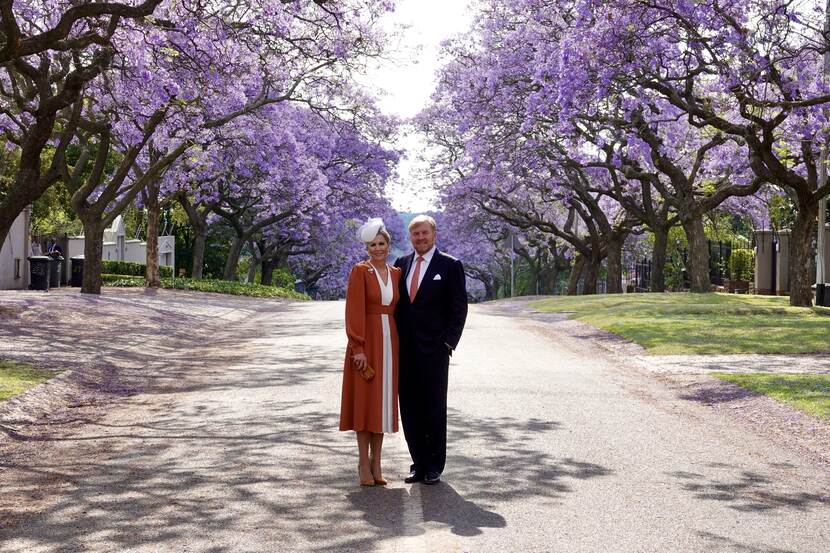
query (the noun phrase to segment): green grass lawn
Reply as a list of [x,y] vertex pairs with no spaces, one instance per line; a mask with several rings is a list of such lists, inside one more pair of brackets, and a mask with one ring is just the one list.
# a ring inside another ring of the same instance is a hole
[[20,363],[0,360],[0,402],[21,393],[36,385],[57,375],[57,371],[38,369],[28,365]]
[[753,373],[749,374],[713,373],[716,377],[770,397],[794,407],[809,414],[830,421],[830,375],[824,374],[767,374]]
[[787,297],[742,295],[730,294],[651,293],[636,294],[581,296],[559,296],[532,302],[531,307],[546,312],[566,312],[573,318],[614,333],[641,345],[651,354],[781,353],[830,352],[830,308],[790,308]]

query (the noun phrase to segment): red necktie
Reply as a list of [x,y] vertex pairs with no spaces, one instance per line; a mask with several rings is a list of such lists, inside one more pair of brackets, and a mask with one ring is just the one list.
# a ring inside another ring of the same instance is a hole
[[424,259],[422,256],[418,256],[415,268],[412,277],[409,294],[411,301],[414,301],[416,293],[417,293],[419,284],[418,285],[420,274],[421,264]]

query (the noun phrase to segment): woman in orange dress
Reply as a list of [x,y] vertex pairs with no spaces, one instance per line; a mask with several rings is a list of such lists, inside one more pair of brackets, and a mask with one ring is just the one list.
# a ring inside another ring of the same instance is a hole
[[358,472],[361,486],[386,485],[381,469],[381,450],[385,432],[398,432],[397,394],[398,390],[398,337],[393,314],[399,297],[398,287],[401,271],[387,263],[391,238],[381,219],[371,219],[358,230],[358,237],[366,246],[369,260],[359,262],[352,268],[347,288],[345,321],[348,340],[343,377],[340,422],[340,431],[356,430],[359,458]]

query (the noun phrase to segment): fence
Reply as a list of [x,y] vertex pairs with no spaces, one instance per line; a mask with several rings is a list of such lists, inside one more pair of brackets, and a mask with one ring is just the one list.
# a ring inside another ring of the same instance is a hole
[[[624,254],[623,287],[628,291],[641,292],[647,292],[651,290],[650,280],[653,266],[651,260],[627,250]],[[732,242],[716,241],[708,240],[709,254],[709,275],[711,283],[720,286],[724,285],[724,280],[729,278],[729,262],[733,248],[737,248]],[[684,249],[676,252],[668,259],[665,270],[667,288],[672,288],[678,290],[688,290],[690,286],[690,280],[686,269],[688,261],[688,250]]]

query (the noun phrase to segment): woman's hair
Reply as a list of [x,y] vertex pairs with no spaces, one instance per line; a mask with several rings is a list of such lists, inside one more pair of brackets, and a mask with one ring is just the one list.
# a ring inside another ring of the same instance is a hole
[[384,237],[389,245],[391,245],[392,240],[390,234],[385,227],[381,227],[378,231],[375,237],[371,238],[373,239],[368,242],[364,242],[367,244],[376,238],[377,235],[380,235]]

